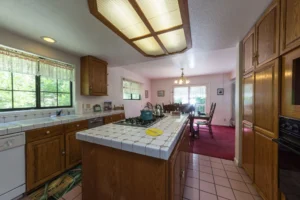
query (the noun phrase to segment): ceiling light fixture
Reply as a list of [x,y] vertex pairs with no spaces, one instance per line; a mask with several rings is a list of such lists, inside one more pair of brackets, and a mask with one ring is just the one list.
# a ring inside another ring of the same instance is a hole
[[52,38],[45,36],[43,36],[40,38],[49,43],[54,43],[57,41]]
[[184,84],[188,84],[191,82],[185,77],[184,76],[184,71],[183,73],[184,68],[181,68],[182,72],[181,77],[177,80],[174,81],[175,84],[181,84],[179,85]]
[[88,0],[90,12],[104,24],[142,54],[146,56],[155,57],[178,53],[190,49],[192,46],[189,17],[188,8],[188,1],[184,0],[117,0]]

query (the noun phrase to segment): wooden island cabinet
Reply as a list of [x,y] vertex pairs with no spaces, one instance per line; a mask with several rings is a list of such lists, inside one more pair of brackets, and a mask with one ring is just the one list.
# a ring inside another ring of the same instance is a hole
[[185,132],[186,128],[186,122],[184,125],[185,129],[180,132],[179,138],[168,160],[162,159],[114,148],[101,145],[85,141],[81,141],[82,145],[82,168],[83,172],[82,183],[82,199],[85,200],[97,199],[114,200],[142,200],[180,200],[182,199],[185,182],[185,178],[187,173],[188,158],[188,153],[184,152],[186,144],[188,144]]

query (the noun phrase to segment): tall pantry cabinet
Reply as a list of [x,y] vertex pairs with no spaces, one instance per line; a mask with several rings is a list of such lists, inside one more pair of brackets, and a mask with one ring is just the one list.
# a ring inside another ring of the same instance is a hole
[[243,41],[243,70],[244,74],[243,83],[243,133],[242,165],[254,184],[261,196],[266,200],[278,200],[278,179],[277,175],[278,157],[277,146],[271,140],[278,137],[279,93],[279,58],[280,7],[280,1],[273,1],[246,36]]

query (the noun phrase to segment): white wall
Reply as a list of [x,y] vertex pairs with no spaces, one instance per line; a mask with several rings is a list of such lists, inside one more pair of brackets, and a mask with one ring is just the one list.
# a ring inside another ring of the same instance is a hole
[[[141,109],[147,101],[151,101],[151,88],[150,80],[120,67],[108,68],[108,85],[108,92],[109,96],[103,97],[98,97],[80,96],[80,56],[73,55],[53,48],[55,45],[50,45],[30,40],[21,36],[15,34],[3,29],[0,29],[0,44],[21,50],[39,55],[45,57],[57,60],[71,64],[75,65],[76,75],[76,80],[74,86],[74,106],[76,106],[79,102],[83,103],[96,104],[103,104],[104,101],[112,101],[112,104],[115,105],[124,104],[125,106],[126,117],[131,117],[139,115]],[[122,99],[122,87],[121,80],[123,77],[142,83],[143,87],[142,94],[142,101],[131,101]],[[146,88],[149,92],[149,98],[147,99],[144,98]]]
[[237,165],[241,165],[242,161],[242,114],[243,110],[242,105],[242,79],[243,75],[242,70],[242,44],[241,42],[237,44],[237,57],[236,76],[236,86],[235,93],[236,91],[235,98],[235,124],[236,122],[235,129],[235,157],[234,159]]
[[[190,86],[191,85],[207,85],[208,89],[207,111],[208,113],[211,102],[215,102],[217,104],[212,124],[217,125],[223,125],[228,126],[231,116],[232,108],[231,97],[232,99],[231,90],[231,86],[230,73],[226,74],[221,74],[198,76],[192,77],[188,77],[191,82]],[[167,104],[173,101],[173,87],[177,85],[174,84],[174,78],[169,79],[160,79],[151,81],[152,98],[152,103]],[[157,90],[165,90],[165,97],[157,97]],[[224,88],[224,95],[217,95],[217,88]]]

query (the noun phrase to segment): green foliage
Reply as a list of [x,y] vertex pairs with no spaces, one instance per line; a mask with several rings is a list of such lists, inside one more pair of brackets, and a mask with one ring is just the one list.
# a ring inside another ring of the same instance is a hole
[[[32,75],[21,74],[15,73],[13,75],[9,72],[0,72],[0,109],[25,108],[36,108],[36,76]],[[54,79],[44,77],[40,77],[40,84],[41,90],[40,94],[41,98],[41,107],[48,107],[67,106],[71,106],[71,100],[70,81],[58,81]]]
[[196,97],[195,100],[196,100],[196,104],[205,104],[206,102],[206,98],[198,97]]

